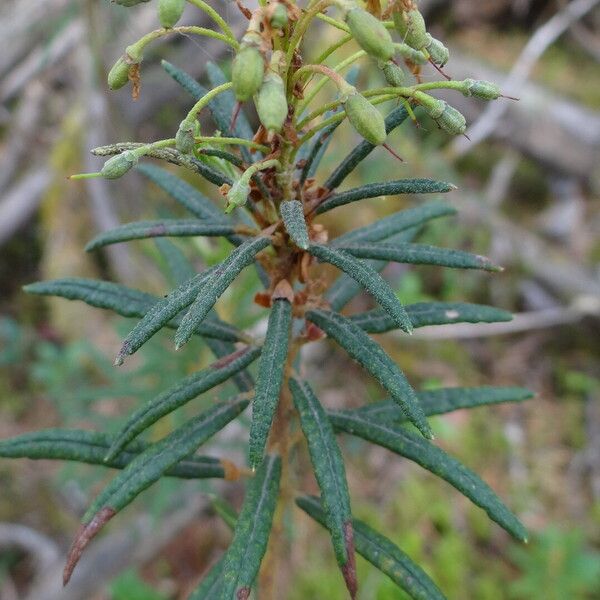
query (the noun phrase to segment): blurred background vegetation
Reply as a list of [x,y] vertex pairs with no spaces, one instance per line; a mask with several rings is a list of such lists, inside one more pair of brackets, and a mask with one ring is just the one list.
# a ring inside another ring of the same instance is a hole
[[[520,385],[536,390],[537,399],[521,405],[486,408],[434,419],[439,442],[485,478],[513,507],[533,533],[529,546],[520,547],[442,482],[379,449],[344,440],[355,514],[385,532],[430,573],[451,599],[600,599],[600,9],[593,0],[421,0],[434,34],[448,43],[453,53],[446,70],[456,79],[468,76],[505,82],[505,92],[520,97],[520,102],[501,101],[504,112],[493,119],[480,103],[451,98],[474,124],[472,140],[449,140],[424,119],[419,129],[408,123],[390,139],[405,164],[380,151],[364,162],[348,186],[383,179],[432,176],[460,186],[450,199],[460,211],[459,218],[430,226],[422,241],[485,253],[507,268],[501,276],[395,266],[386,272],[405,303],[425,298],[489,303],[518,313],[514,323],[498,326],[429,328],[413,338],[381,338],[417,387],[492,384]],[[105,277],[162,295],[171,285],[162,268],[181,251],[199,267],[224,257],[226,245],[204,240],[156,246],[149,241],[117,246],[102,254],[86,255],[82,247],[95,233],[124,221],[177,212],[173,204],[135,173],[116,183],[95,180],[69,184],[67,174],[98,169],[88,149],[111,141],[150,140],[171,136],[190,101],[159,67],[163,57],[202,79],[206,60],[226,65],[229,55],[216,44],[179,38],[155,45],[143,65],[142,98],[133,103],[126,90],[108,95],[104,74],[127,44],[158,24],[152,2],[128,11],[103,0],[3,0],[0,10],[0,396],[0,438],[56,425],[114,430],[134,406],[211,358],[200,341],[175,356],[168,335],[158,335],[129,367],[113,369],[112,359],[128,323],[82,305],[25,296],[19,288],[30,281],[65,276]],[[96,599],[161,600],[184,598],[227,544],[231,533],[219,514],[228,509],[211,501],[212,484],[162,481],[115,522],[89,552],[70,588],[62,592],[57,584],[63,556],[85,506],[109,475],[103,468],[27,461],[0,461],[0,600]],[[304,567],[290,575],[281,599],[346,598],[325,534],[298,515],[290,526],[293,560]],[[327,406],[351,405],[381,396],[381,390],[345,357],[325,344],[308,347],[305,358]],[[249,272],[220,304],[221,315],[249,327],[260,327],[265,312],[252,302],[259,284]],[[395,210],[407,202],[396,197],[336,210],[326,221],[332,235]],[[361,600],[390,600],[404,597],[384,577],[360,562]],[[213,441],[219,453],[241,462],[246,435],[243,421]],[[330,171],[356,139],[349,127],[341,126],[316,177]],[[211,4],[241,29],[242,20],[233,0],[217,0]],[[243,485],[227,484],[227,500],[239,507]],[[360,74],[363,86],[380,76],[364,62]],[[181,414],[152,431],[158,438],[186,415]],[[214,400],[214,394],[190,404],[189,411]],[[315,35],[315,53],[319,35],[338,36],[324,25]],[[352,308],[368,308],[369,299],[361,296]],[[574,7],[586,13],[574,18]]]

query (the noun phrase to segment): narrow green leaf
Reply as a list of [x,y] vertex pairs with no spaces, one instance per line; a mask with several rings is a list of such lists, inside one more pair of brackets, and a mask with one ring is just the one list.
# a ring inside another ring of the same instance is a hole
[[235,234],[235,225],[222,222],[211,222],[188,219],[170,219],[168,220],[142,221],[127,223],[99,235],[87,244],[85,251],[91,251],[104,246],[126,241],[151,238],[164,237],[220,236],[229,236]]
[[[149,444],[138,442],[130,444],[111,461],[104,461],[105,455],[114,440],[112,436],[102,433],[85,430],[59,429],[46,429],[0,441],[0,457],[8,458],[51,459],[77,462],[103,466],[116,469],[123,469],[140,454],[149,448]],[[166,471],[166,476],[188,479],[207,478],[225,478],[225,472],[219,459],[211,457],[191,456],[184,459]]]
[[182,311],[186,307],[192,304],[217,267],[213,267],[197,275],[178,287],[158,302],[154,304],[128,335],[124,341],[115,361],[115,365],[120,365],[124,362],[124,358],[134,353],[147,341]]
[[[326,297],[333,311],[341,311],[344,307],[349,302],[362,291],[363,287],[353,279],[344,273],[334,281],[327,291]],[[394,235],[387,240],[390,242],[410,242],[419,234],[420,227],[413,227]],[[379,273],[386,267],[387,263],[383,261],[364,261]]]
[[[215,339],[207,338],[206,343],[216,358],[223,358],[232,354],[236,351],[236,347],[232,342]],[[232,379],[240,392],[247,392],[253,390],[255,386],[253,376],[246,370],[242,370],[233,375]]]
[[203,321],[218,299],[243,269],[253,263],[258,253],[270,245],[270,237],[256,237],[248,240],[232,251],[228,258],[212,269],[210,274],[202,284],[202,293],[197,294],[190,308],[180,324],[175,337],[176,347],[179,348],[188,341],[199,324]]
[[290,302],[283,298],[273,300],[273,304],[269,317],[267,331],[260,358],[255,394],[252,406],[252,419],[250,431],[249,452],[249,464],[252,469],[256,469],[262,462],[267,441],[278,402],[285,369],[292,318],[292,307]]
[[382,421],[361,413],[336,413],[329,416],[336,429],[358,436],[370,442],[387,448],[393,452],[413,461],[449,483],[487,513],[490,518],[519,540],[526,541],[527,537],[525,528],[496,495],[475,473],[439,448],[401,426]]
[[179,408],[194,398],[226,381],[236,373],[244,369],[252,363],[260,355],[260,348],[253,348],[247,347],[227,357],[221,358],[208,367],[185,378],[141,407],[132,414],[117,435],[105,459],[110,462],[132,440],[164,416]]
[[432,433],[414,390],[411,386],[402,372],[382,348],[357,326],[348,319],[337,313],[323,310],[309,310],[305,316],[347,351],[349,355],[371,373],[389,393],[409,419],[425,437],[432,438]]
[[[332,190],[338,187],[346,178],[349,174],[355,170],[359,163],[367,157],[376,147],[364,139],[344,158],[336,169],[331,174],[322,186],[327,189]],[[408,116],[406,109],[402,105],[391,111],[385,119],[386,129],[387,133],[390,133],[404,122]]]
[[[534,394],[528,389],[516,387],[489,387],[485,386],[470,388],[444,388],[433,390],[417,392],[417,396],[426,415],[431,416],[443,414],[462,409],[470,409],[488,405],[511,402],[521,402],[533,398]],[[397,406],[392,400],[383,400],[349,411],[351,413],[358,412],[377,419],[399,423],[405,420],[402,415],[398,415]]]
[[195,216],[200,219],[225,222],[229,220],[219,208],[208,198],[193,186],[164,169],[148,163],[141,163],[135,168],[141,173],[162,189],[170,196]]
[[192,264],[178,246],[169,240],[164,238],[156,238],[154,242],[167,267],[168,279],[172,285],[177,286],[184,283],[195,275],[196,270]]
[[[353,519],[355,550],[377,568],[386,575],[412,598],[416,600],[447,600],[436,585],[422,569],[394,544],[389,540],[358,519]],[[309,515],[323,526],[328,527],[325,513],[318,498],[304,496],[296,499],[297,505]]]
[[278,497],[281,472],[281,460],[279,456],[268,455],[248,485],[245,499],[237,521],[233,540],[226,554],[223,575],[223,585],[219,600],[247,600],[253,583],[256,577],[266,550]]
[[189,74],[166,60],[162,60],[161,65],[166,72],[187,92],[191,95],[193,99],[197,101],[204,96],[207,92],[206,88],[196,81],[196,79]]
[[[405,306],[406,311],[415,329],[427,326],[460,323],[485,323],[506,322],[512,320],[512,314],[506,311],[489,306],[463,303],[449,303],[425,302]],[[351,316],[350,320],[360,327],[363,331],[373,334],[385,333],[396,329],[396,324],[385,311],[378,309]]]
[[488,258],[463,251],[443,248],[423,244],[375,243],[363,242],[348,244],[335,244],[337,248],[359,258],[420,265],[434,265],[462,269],[480,269],[497,272],[503,269],[493,264]]
[[310,243],[308,231],[304,214],[303,204],[296,200],[282,202],[280,206],[280,212],[287,232],[294,243],[299,247],[306,250]]
[[70,549],[63,574],[63,584],[67,584],[83,552],[89,543],[100,531],[106,523],[129,504],[143,491],[149,487],[180,461],[196,451],[196,449],[243,411],[249,402],[238,399],[234,401],[217,405],[190,420],[186,424],[158,442],[152,445],[133,460],[102,490],[83,517],[81,527]]
[[343,251],[325,245],[311,244],[308,251],[322,262],[330,263],[343,271],[363,286],[377,301],[393,319],[399,328],[409,333],[412,331],[412,325],[406,312],[396,295],[389,285],[376,270],[369,265],[358,260]]
[[290,378],[289,385],[296,408],[300,416],[301,426],[308,444],[311,460],[319,487],[326,516],[326,525],[330,532],[337,561],[343,571],[348,588],[352,597],[356,596],[356,577],[352,538],[352,519],[349,494],[343,459],[330,422],[325,411],[307,382]]
[[434,201],[423,204],[417,207],[400,211],[364,227],[358,228],[340,236],[330,243],[335,246],[343,244],[352,244],[366,242],[380,242],[402,231],[425,224],[429,221],[442,217],[456,214],[456,210],[441,202]]
[[225,563],[225,557],[223,556],[216,564],[211,567],[198,586],[191,595],[188,600],[214,600],[219,597],[223,583],[223,574]]
[[221,518],[229,528],[233,531],[235,527],[238,518],[238,514],[232,505],[224,499],[217,496],[211,497],[211,505],[216,514],[221,517]]
[[418,194],[447,193],[457,188],[453,184],[426,179],[405,179],[393,181],[369,184],[349,190],[331,195],[317,208],[316,213],[322,214],[337,207],[365,199],[386,196],[406,194]]

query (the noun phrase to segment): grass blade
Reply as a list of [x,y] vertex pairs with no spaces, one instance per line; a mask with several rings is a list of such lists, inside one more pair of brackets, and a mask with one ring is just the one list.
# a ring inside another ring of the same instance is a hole
[[[9,458],[48,459],[78,462],[118,469],[123,469],[140,454],[148,449],[149,445],[141,442],[130,444],[112,460],[108,462],[104,460],[106,453],[113,442],[113,437],[103,433],[84,430],[62,429],[46,429],[0,441],[0,457]],[[165,476],[188,479],[209,478],[225,478],[225,471],[220,460],[212,457],[192,456],[184,459],[166,471]]]
[[404,179],[389,182],[368,184],[360,187],[331,195],[316,209],[316,214],[322,214],[340,206],[342,206],[365,199],[386,196],[406,194],[419,194],[446,193],[456,189],[453,184],[426,179]]
[[210,274],[202,284],[202,294],[198,293],[190,308],[181,323],[176,333],[175,342],[178,349],[188,341],[197,327],[201,324],[220,297],[244,268],[253,263],[258,253],[270,245],[270,237],[256,237],[248,240],[232,251],[228,258],[212,269]]
[[491,262],[488,258],[463,251],[443,248],[422,244],[373,243],[363,242],[350,244],[337,244],[335,247],[359,258],[420,265],[430,265],[461,269],[479,269],[494,272],[503,270]]
[[310,241],[302,203],[296,200],[282,202],[280,206],[280,213],[284,223],[287,232],[294,243],[300,248],[305,250],[309,248]]
[[371,373],[390,394],[400,407],[407,417],[425,437],[432,438],[432,433],[415,392],[402,372],[380,346],[351,321],[339,314],[323,310],[311,310],[306,313],[307,318],[321,329],[347,351],[349,355]]
[[[355,170],[359,163],[367,157],[376,147],[364,139],[346,156],[325,182],[323,185],[326,189],[332,190],[338,187],[346,178],[351,173]],[[389,134],[404,122],[408,116],[406,109],[402,106],[396,108],[389,113],[385,120],[387,134]]]
[[376,270],[369,265],[356,259],[343,251],[324,245],[312,244],[309,249],[310,253],[321,261],[329,263],[337,267],[362,285],[377,301],[392,318],[399,328],[409,333],[412,332],[412,324],[404,308],[394,292],[389,285]]
[[259,364],[255,395],[252,405],[252,418],[250,431],[249,452],[249,465],[254,470],[262,463],[268,437],[278,403],[285,370],[292,317],[292,305],[286,298],[280,298],[273,301],[273,305],[269,316],[267,332],[262,350]]
[[[412,598],[416,600],[447,600],[443,594],[425,572],[392,542],[358,519],[353,519],[355,550],[377,568],[386,575]],[[296,499],[297,505],[309,515],[323,526],[328,527],[325,513],[318,498],[305,496]]]
[[520,541],[527,541],[527,534],[525,528],[489,487],[473,472],[457,460],[436,446],[407,430],[403,426],[391,424],[362,414],[335,413],[329,416],[335,428],[362,438],[370,442],[384,447],[418,464],[449,483],[487,513],[489,517]]
[[[153,295],[118,284],[110,282],[87,279],[73,278],[66,278],[56,280],[31,284],[24,287],[25,292],[38,295],[62,297],[71,300],[81,300],[91,306],[110,310],[123,317],[136,318],[142,318],[160,302],[164,300]],[[248,337],[235,327],[220,320],[213,319],[204,322],[196,329],[195,333],[202,336],[226,342],[249,341]],[[167,328],[175,329],[181,320],[176,317],[165,324]]]
[[[462,409],[471,409],[489,405],[512,402],[521,402],[533,398],[534,394],[528,389],[516,387],[490,387],[484,386],[471,388],[443,388],[417,392],[417,396],[426,415],[431,416],[443,414]],[[399,423],[405,420],[398,412],[395,403],[391,400],[382,400],[348,412],[359,412],[373,418]]]
[[226,381],[236,373],[248,367],[260,354],[260,348],[247,348],[220,359],[208,367],[185,378],[141,407],[132,414],[117,435],[109,451],[106,455],[106,460],[111,461],[133,439],[163,417],[184,405],[192,399]]
[[423,225],[429,221],[442,217],[456,214],[456,210],[448,205],[441,202],[434,201],[423,204],[415,208],[400,211],[364,227],[358,228],[340,236],[331,242],[332,246],[369,242],[379,242],[405,230]]
[[349,494],[343,459],[333,429],[325,411],[307,382],[290,378],[289,385],[295,405],[299,413],[302,430],[307,441],[312,464],[321,493],[322,502],[325,513],[326,525],[330,532],[337,561],[343,573],[350,595],[354,599],[357,590],[353,538],[352,519]]
[[213,407],[189,421],[183,426],[158,442],[152,445],[138,456],[105,487],[95,500],[82,519],[83,524],[78,533],[69,552],[63,576],[63,583],[68,583],[73,571],[85,548],[108,521],[129,504],[142,492],[163,476],[167,470],[192,453],[201,445],[243,411],[247,405],[247,401],[238,399],[232,402],[221,404]]
[[133,240],[163,237],[223,236],[232,236],[235,232],[235,225],[222,222],[210,222],[187,219],[171,219],[167,220],[141,221],[124,224],[101,234],[87,244],[85,250],[89,252],[98,248],[117,243]]
[[[484,323],[507,322],[512,320],[512,314],[506,311],[489,306],[463,303],[451,303],[425,302],[404,306],[414,329],[428,326],[458,323]],[[364,331],[371,334],[379,334],[388,332],[396,329],[396,324],[385,311],[378,309],[351,316],[350,320],[357,325]]]
[[267,455],[263,463],[249,483],[243,505],[236,524],[233,541],[226,554],[223,575],[223,586],[219,599],[224,600],[247,600],[266,550],[278,497],[281,472],[281,460],[279,456]]

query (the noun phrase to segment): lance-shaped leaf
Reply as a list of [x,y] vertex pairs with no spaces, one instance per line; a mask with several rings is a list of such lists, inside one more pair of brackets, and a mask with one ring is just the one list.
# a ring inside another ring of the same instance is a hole
[[324,245],[312,244],[309,249],[310,253],[315,256],[322,262],[327,262],[337,267],[358,282],[369,292],[394,320],[398,327],[409,333],[412,331],[412,324],[404,308],[394,292],[389,285],[376,270],[369,265],[358,260],[343,251]]
[[185,378],[141,407],[132,414],[117,435],[106,457],[107,462],[112,460],[128,443],[161,418],[177,409],[199,395],[226,381],[236,373],[248,367],[260,355],[260,348],[253,348],[247,347],[228,356],[220,359],[208,367]]
[[370,184],[335,194],[328,197],[316,210],[316,214],[322,214],[337,207],[365,199],[385,196],[405,194],[419,194],[446,193],[456,189],[453,184],[426,179],[405,179],[394,181]]
[[225,562],[225,557],[222,557],[208,572],[203,578],[198,587],[193,591],[188,600],[214,600],[220,597],[223,581],[223,573]]
[[432,432],[414,390],[402,372],[382,348],[357,326],[348,319],[337,313],[323,310],[311,310],[306,312],[306,317],[321,329],[347,351],[349,355],[371,373],[390,394],[408,418],[421,432],[425,437],[432,438]]
[[[90,279],[70,278],[65,278],[52,281],[40,282],[28,285],[23,288],[26,292],[38,295],[62,297],[71,300],[81,300],[91,306],[110,310],[124,317],[137,318],[142,318],[159,303],[165,300],[147,293],[115,283]],[[249,341],[248,337],[235,327],[217,319],[212,319],[206,321],[197,328],[195,333],[202,336],[228,342],[240,341]],[[165,324],[170,328],[176,328],[180,322],[180,318],[176,317]]]
[[352,518],[349,495],[343,459],[330,422],[325,411],[307,382],[290,378],[289,385],[295,405],[300,416],[301,426],[308,444],[311,460],[319,487],[326,516],[326,525],[330,532],[337,561],[341,569],[352,599],[356,596],[357,587],[353,540]]
[[361,413],[336,413],[329,416],[336,429],[358,436],[370,442],[387,448],[393,452],[411,460],[448,482],[478,506],[485,510],[489,517],[520,541],[527,541],[527,534],[525,528],[489,487],[473,472],[457,460],[436,446],[407,430],[401,425],[390,424]]
[[280,206],[280,212],[287,232],[294,243],[299,247],[306,250],[310,243],[308,231],[304,214],[303,204],[296,200],[282,202]]
[[248,240],[232,251],[227,259],[212,269],[210,274],[203,283],[202,293],[197,296],[181,323],[175,335],[176,348],[179,348],[188,341],[197,327],[206,317],[216,302],[242,270],[254,262],[256,255],[270,244],[270,237],[256,237]]
[[255,394],[252,406],[252,420],[250,429],[249,452],[249,464],[252,469],[256,469],[262,462],[267,441],[279,399],[285,369],[292,316],[292,305],[286,298],[274,299],[269,318],[267,331],[261,354],[258,371]]
[[336,248],[344,251],[358,258],[361,258],[393,262],[422,265],[433,265],[461,269],[481,269],[496,272],[503,270],[494,264],[486,257],[458,250],[448,249],[423,244],[375,243],[363,242],[348,244],[336,244]]
[[243,411],[248,404],[246,400],[238,399],[234,401],[217,405],[190,420],[183,426],[150,447],[139,455],[103,489],[83,517],[81,527],[69,552],[63,576],[63,583],[67,583],[85,548],[107,521],[133,501],[133,499],[163,476],[166,472],[180,461],[194,452],[201,445]]
[[[366,158],[376,147],[368,141],[363,140],[346,156],[335,170],[334,170],[322,186],[332,191],[339,186],[351,172],[353,172],[360,162]],[[404,122],[408,116],[406,109],[402,105],[391,111],[385,119],[386,131],[389,134]]]
[[135,168],[141,173],[162,189],[170,196],[195,216],[200,219],[227,222],[227,218],[211,200],[194,187],[188,183],[164,169],[148,163],[141,163]]
[[[447,600],[436,585],[422,569],[394,544],[389,540],[358,519],[353,519],[355,550],[377,568],[386,575],[412,598],[416,600]],[[318,498],[305,496],[296,499],[297,505],[309,515],[323,526],[328,527],[325,513]]]
[[[102,433],[85,430],[63,429],[46,429],[0,441],[0,457],[11,458],[48,459],[71,461],[103,466],[116,469],[123,469],[134,459],[148,448],[149,444],[138,442],[129,445],[109,462],[104,461],[106,453],[114,440],[112,436]],[[186,458],[165,472],[165,476],[188,479],[207,478],[225,478],[225,470],[220,460],[212,457],[192,456]]]
[[248,600],[251,588],[259,569],[266,550],[278,497],[281,472],[281,460],[279,456],[268,455],[248,485],[243,505],[235,529],[233,540],[226,554],[223,575],[223,585],[218,600]]
[[[335,280],[329,288],[326,294],[326,298],[333,310],[339,312],[348,302],[362,291],[362,286],[349,276],[345,274],[343,274]],[[410,242],[416,237],[420,230],[418,227],[412,227],[387,239],[391,242]],[[382,271],[388,263],[381,261],[364,261],[370,266],[378,272]]]
[[[484,323],[507,322],[512,320],[512,314],[506,311],[489,306],[463,303],[449,303],[425,302],[405,306],[406,311],[415,329],[428,326],[458,323]],[[350,316],[350,320],[357,325],[364,331],[371,334],[379,334],[388,332],[396,329],[396,324],[384,310],[377,309]]]
[[178,287],[154,305],[135,326],[125,339],[115,361],[115,365],[120,365],[124,362],[124,358],[134,353],[147,341],[175,317],[185,308],[193,303],[217,267],[214,267],[197,275]]
[[405,230],[423,225],[429,221],[442,217],[456,214],[456,210],[448,205],[441,202],[434,201],[423,204],[417,207],[400,211],[366,226],[355,229],[337,238],[330,243],[334,246],[367,242],[379,242]]
[[[236,351],[235,346],[232,342],[207,338],[206,342],[212,353],[218,358],[223,358],[233,354]],[[240,392],[247,392],[254,389],[254,380],[251,374],[246,370],[242,370],[233,375],[232,379]]]
[[86,251],[91,251],[108,245],[133,240],[162,237],[222,236],[229,236],[235,233],[235,225],[222,222],[210,222],[191,219],[170,219],[168,220],[140,221],[125,224],[100,234],[87,244]]
[[[442,388],[435,390],[421,391],[417,392],[417,396],[426,415],[431,416],[443,414],[462,409],[470,409],[488,405],[512,402],[521,402],[533,398],[534,394],[528,389],[516,387],[490,387],[484,386],[471,388]],[[391,400],[383,400],[352,410],[339,412],[360,413],[383,421],[400,423],[406,419],[402,415],[398,415],[396,404]]]

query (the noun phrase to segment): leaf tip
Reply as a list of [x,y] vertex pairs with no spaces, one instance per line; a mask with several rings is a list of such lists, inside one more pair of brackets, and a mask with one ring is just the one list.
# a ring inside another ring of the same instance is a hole
[[341,568],[342,574],[344,578],[346,586],[352,600],[356,599],[358,588],[358,582],[357,578],[355,554],[354,541],[354,533],[353,526],[351,521],[346,521],[343,526],[344,530],[344,541],[348,558],[346,563]]
[[91,541],[99,532],[107,522],[115,516],[116,512],[112,507],[103,507],[87,524],[83,524],[80,528],[69,551],[63,573],[63,587],[68,584],[77,565],[85,549]]

